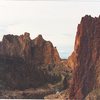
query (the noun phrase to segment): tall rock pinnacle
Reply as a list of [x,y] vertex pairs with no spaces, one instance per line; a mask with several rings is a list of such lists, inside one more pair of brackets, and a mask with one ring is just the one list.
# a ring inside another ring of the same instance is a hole
[[74,71],[73,80],[70,95],[71,98],[77,99],[81,100],[82,99],[92,90],[96,88],[100,88],[100,17],[97,18],[97,17],[94,18],[90,16],[86,15],[87,16],[83,17],[79,25],[78,25],[76,37],[74,50],[73,54],[69,57],[69,63],[73,62],[71,67],[72,67]]

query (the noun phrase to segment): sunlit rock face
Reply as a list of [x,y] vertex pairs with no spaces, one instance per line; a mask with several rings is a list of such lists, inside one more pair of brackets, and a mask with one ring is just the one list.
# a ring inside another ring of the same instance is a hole
[[[0,80],[3,81],[6,86],[12,88],[23,88],[36,87],[47,82],[51,82],[55,79],[56,80],[54,77],[49,75],[48,65],[51,64],[53,69],[54,64],[56,64],[60,62],[60,58],[57,50],[50,41],[47,41],[42,38],[42,35],[40,35],[34,39],[32,41],[30,38],[30,34],[27,32],[25,32],[24,35],[16,36],[18,35],[5,35],[0,43]],[[44,70],[42,69],[43,67],[44,65]]]
[[35,64],[44,64],[57,63],[61,60],[60,59],[57,49],[54,47],[53,46],[51,42],[49,41],[44,40],[42,37],[42,35],[40,35],[34,39],[32,41],[30,38],[30,34],[26,32],[25,31],[24,35],[19,36],[9,35],[5,35],[3,38],[2,42],[0,44],[0,55],[4,56],[7,57],[5,56],[14,57],[19,57],[28,62],[31,62]]
[[53,46],[51,42],[49,41],[44,40],[42,37],[42,35],[39,35],[39,36],[35,38],[35,39],[31,41],[33,53],[32,51],[32,60],[36,63],[44,64],[43,63],[45,64],[58,63],[59,63],[60,59],[57,49],[54,47]]
[[70,64],[73,69],[73,80],[71,89],[70,94],[70,98],[75,98],[80,100],[84,98],[90,91],[96,88],[100,88],[100,15],[97,19],[97,17],[94,18],[90,16],[86,15],[87,16],[83,17],[79,25],[78,25],[76,37],[74,51],[72,55],[70,56],[69,63],[73,63],[71,64]]

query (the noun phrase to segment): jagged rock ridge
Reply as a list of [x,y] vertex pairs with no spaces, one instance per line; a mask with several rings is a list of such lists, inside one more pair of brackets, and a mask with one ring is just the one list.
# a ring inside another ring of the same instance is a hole
[[[70,57],[69,58],[69,64],[73,69],[73,80],[71,89],[70,94],[70,98],[78,99],[80,100],[84,98],[89,92],[96,88],[100,88],[100,15],[97,19],[97,17],[94,18],[90,16],[86,15],[87,16],[83,17],[79,25],[78,25],[76,37],[74,51]],[[70,64],[71,63],[73,64]]]
[[9,35],[5,35],[3,38],[2,42],[0,44],[0,55],[3,56],[15,57],[19,57],[24,58],[22,59],[28,62],[33,62],[35,64],[44,64],[57,63],[61,60],[60,59],[59,55],[55,47],[53,47],[52,43],[49,41],[44,40],[42,37],[42,35],[40,35],[36,38],[33,40],[30,39],[30,34],[26,32],[27,33],[23,33],[25,34],[20,36]]
[[58,80],[58,77],[53,77],[52,72],[52,70],[50,73],[49,69],[51,68],[51,70],[53,69],[54,65],[60,62],[60,58],[56,48],[54,47],[50,41],[47,41],[42,38],[42,35],[40,35],[34,39],[32,41],[30,38],[30,34],[26,32],[25,31],[24,35],[16,36],[18,35],[5,35],[0,43],[0,81],[2,81],[3,85],[4,83],[6,87],[13,88],[18,88],[23,89],[25,88],[36,87],[47,82],[53,82],[54,80]]

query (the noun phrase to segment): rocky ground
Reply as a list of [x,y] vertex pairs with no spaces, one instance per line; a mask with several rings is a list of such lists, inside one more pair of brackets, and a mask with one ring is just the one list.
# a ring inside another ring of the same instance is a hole
[[[49,81],[44,83],[44,85],[41,85],[36,88],[19,88],[21,89],[15,88],[10,88],[13,86],[9,87],[10,86],[6,84],[8,84],[7,81],[1,80],[4,78],[2,77],[1,76],[0,85],[0,98],[9,99],[15,98],[16,99],[30,99],[28,98],[33,99],[34,97],[34,99],[38,98],[37,99],[45,98],[44,97],[51,94],[57,94],[55,93],[60,92],[68,87],[69,83],[69,81],[72,75],[70,74],[72,74],[71,69],[66,66],[66,62],[62,60],[59,64],[57,64],[51,65],[53,64],[38,66],[40,65],[36,66],[38,71],[40,71],[39,75],[40,73],[42,76],[41,72],[45,74],[45,75],[44,79],[45,77],[50,78],[52,79],[46,79]],[[9,73],[9,70],[7,70],[9,67],[9,65],[11,69],[11,66],[9,64],[5,65],[4,64],[2,61],[0,64],[2,66],[0,70],[0,73],[1,75],[5,73],[6,76],[6,69]],[[13,70],[14,67],[16,67],[17,70],[16,71],[19,70],[20,66],[21,68],[20,64],[18,68],[17,65],[15,66],[12,64],[13,65],[12,67],[12,73],[16,72],[14,71],[16,70]],[[52,80],[51,82],[50,80]]]
[[44,97],[45,96],[56,92],[56,90],[52,89],[51,89],[48,87],[42,87],[44,88],[40,87],[42,88],[35,88],[37,89],[31,88],[23,90],[0,90],[0,98],[5,99],[43,99]]
[[53,100],[57,99],[58,100],[67,100],[69,97],[69,90],[67,89],[65,90],[64,90],[60,92],[56,92],[56,94],[51,94],[47,96],[44,97],[45,100],[52,99]]
[[[48,83],[47,83],[44,85],[40,87],[36,88],[30,88],[21,90],[17,89],[12,89],[14,90],[8,89],[4,89],[6,88],[2,86],[4,85],[1,85],[0,96],[0,98],[5,99],[43,99],[44,97],[46,98],[50,99],[48,98],[50,97],[46,95],[48,95],[53,94],[57,94],[57,97],[59,97],[59,95],[62,95],[62,97],[65,97],[66,93],[65,95],[65,92],[60,92],[64,90],[69,86],[64,85],[66,81],[67,84],[67,80],[65,80],[65,72],[62,72],[61,76],[61,80],[57,82],[52,83],[54,84]],[[52,96],[53,98],[57,98],[54,96],[56,95]],[[45,96],[47,96],[48,97],[45,97]]]

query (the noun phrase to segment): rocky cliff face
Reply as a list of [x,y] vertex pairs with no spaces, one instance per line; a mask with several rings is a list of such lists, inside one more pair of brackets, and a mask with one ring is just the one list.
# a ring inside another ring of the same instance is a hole
[[60,62],[60,58],[56,48],[54,47],[53,46],[51,42],[49,41],[44,40],[41,35],[32,40],[30,38],[30,34],[26,32],[25,31],[24,35],[17,36],[15,35],[5,35],[3,38],[2,42],[0,42],[0,82],[1,80],[4,85],[11,88],[23,88],[36,87],[47,82],[53,82],[53,80],[58,80],[58,78],[57,77],[53,77],[53,73],[49,71],[49,68],[50,66],[52,71],[54,64],[56,64]]
[[[87,16],[83,17],[79,25],[78,25],[76,37],[74,51],[72,55],[70,56],[69,63],[73,62],[72,63],[71,66],[74,70],[73,75],[73,83],[71,88],[70,97],[75,99],[75,98],[80,100],[86,96],[90,91],[96,88],[100,88],[100,15],[97,19],[97,17],[94,18],[90,16],[86,15]],[[74,59],[71,59],[72,58]]]
[[0,44],[0,55],[2,56],[9,57],[7,56],[12,57],[19,57],[28,62],[31,62],[35,64],[44,64],[57,63],[61,60],[60,59],[59,55],[55,47],[53,47],[52,43],[49,41],[44,40],[42,37],[42,35],[40,35],[36,38],[33,40],[30,39],[30,34],[26,32],[27,33],[23,33],[25,34],[20,36],[9,35],[5,35],[3,38],[2,42]]
[[59,63],[60,59],[57,49],[54,47],[53,46],[51,42],[49,41],[45,41],[40,34],[38,37],[33,40],[32,39],[31,45],[32,43],[32,50],[35,52],[32,52],[32,60],[36,62],[34,63],[43,63],[41,64],[45,63],[44,64]]

